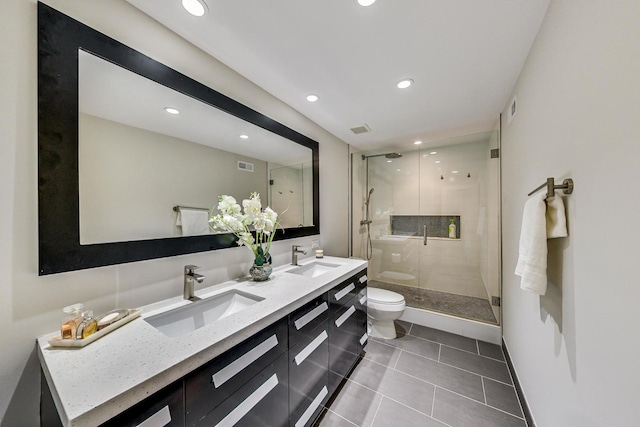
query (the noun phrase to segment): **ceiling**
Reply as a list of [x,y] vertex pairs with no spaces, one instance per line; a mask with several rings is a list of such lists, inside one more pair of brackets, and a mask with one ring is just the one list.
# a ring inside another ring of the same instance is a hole
[[[410,147],[415,140],[432,141],[444,136],[495,129],[498,117],[507,102],[549,4],[548,0],[377,0],[372,6],[362,7],[354,0],[205,0],[208,12],[200,19],[185,12],[179,0],[126,0],[144,12],[306,116],[342,140],[361,150],[368,151],[388,147]],[[397,89],[396,82],[409,77],[416,83],[406,89]],[[371,132],[356,135],[349,129],[364,125],[370,126]],[[316,94],[320,99],[312,104],[305,99],[308,94]]]

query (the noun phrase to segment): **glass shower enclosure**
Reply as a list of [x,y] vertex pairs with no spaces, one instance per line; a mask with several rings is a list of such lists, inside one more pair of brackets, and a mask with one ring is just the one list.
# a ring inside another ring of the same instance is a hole
[[407,306],[446,314],[492,324],[500,324],[500,312],[496,298],[500,297],[499,159],[497,153],[499,146],[498,130],[416,146],[403,151],[395,147],[370,153],[357,153],[352,155],[352,255],[369,260],[369,286],[387,289],[404,295]]

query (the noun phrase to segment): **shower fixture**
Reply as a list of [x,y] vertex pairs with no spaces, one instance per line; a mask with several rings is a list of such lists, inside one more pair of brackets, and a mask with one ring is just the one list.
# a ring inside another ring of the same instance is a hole
[[362,155],[362,159],[364,160],[373,157],[379,157],[383,156],[386,158],[390,159],[394,159],[401,158],[402,154],[395,152],[391,152],[393,153],[388,153],[372,155]]
[[372,221],[370,217],[370,204],[371,196],[374,191],[374,188],[369,188],[369,168],[368,159],[372,157],[381,157],[383,156],[388,159],[397,159],[402,157],[402,154],[395,152],[387,153],[371,155],[362,155],[362,160],[366,160],[366,184],[365,188],[369,190],[365,200],[365,219],[360,221],[360,226],[366,226],[367,231],[366,250],[366,256],[367,260],[371,260],[372,252],[371,232],[370,228]]

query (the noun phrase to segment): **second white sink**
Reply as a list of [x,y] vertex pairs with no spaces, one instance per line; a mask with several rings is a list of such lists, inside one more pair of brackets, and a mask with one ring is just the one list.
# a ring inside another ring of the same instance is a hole
[[236,290],[232,290],[227,292],[204,299],[196,301],[191,304],[184,306],[143,319],[148,323],[167,336],[173,338],[178,337],[214,322],[244,309],[264,299],[264,298]]
[[335,264],[323,262],[315,261],[303,266],[292,269],[287,271],[289,273],[296,274],[308,277],[316,277],[332,270],[340,266],[339,264]]

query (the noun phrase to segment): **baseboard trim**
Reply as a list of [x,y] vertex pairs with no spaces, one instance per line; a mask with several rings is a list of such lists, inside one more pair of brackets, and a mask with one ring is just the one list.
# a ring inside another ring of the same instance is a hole
[[520,404],[528,427],[536,427],[533,417],[525,397],[512,362],[511,358],[506,345],[504,339],[502,339],[502,346],[503,352],[505,356],[506,362],[511,375]]

